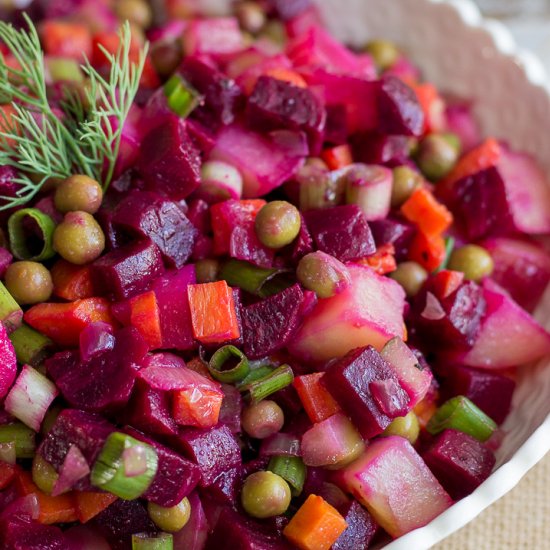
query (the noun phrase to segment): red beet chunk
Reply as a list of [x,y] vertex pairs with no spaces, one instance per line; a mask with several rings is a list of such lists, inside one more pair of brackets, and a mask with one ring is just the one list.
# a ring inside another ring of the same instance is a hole
[[370,229],[364,213],[357,205],[345,205],[322,209],[310,210],[304,213],[307,226],[312,236],[315,246],[320,250],[335,257],[341,261],[345,262],[365,257],[374,253],[376,249]]
[[367,510],[360,505],[355,499],[347,503],[338,510],[342,514],[348,525],[346,529],[333,545],[331,550],[367,549],[378,529],[377,524]]
[[402,406],[398,405],[399,413],[391,417],[388,413],[394,413],[388,404],[382,405],[376,391],[373,395],[372,389],[381,383],[387,381],[395,388],[399,388],[406,396],[390,366],[371,345],[363,348],[357,348],[351,351],[345,356],[329,366],[322,381],[325,386],[352,420],[361,433],[366,438],[371,438],[381,433],[390,423],[393,417],[400,415],[404,410]]
[[410,223],[400,220],[389,218],[376,220],[369,223],[377,248],[386,244],[392,244],[395,249],[395,253],[397,261],[406,259],[409,247],[415,232],[415,228]]
[[237,441],[227,426],[219,425],[210,429],[184,428],[180,431],[177,442],[180,448],[199,468],[201,475],[200,486],[205,487],[211,485],[219,475],[241,464],[241,452]]
[[113,349],[108,349],[94,356],[87,361],[81,361],[79,352],[75,351],[60,352],[45,362],[48,373],[53,379],[64,397],[71,406],[93,412],[116,409],[127,404],[135,382],[137,372],[141,367],[149,347],[134,327],[127,327],[115,332],[115,344]]
[[158,457],[158,466],[157,471],[150,486],[144,494],[143,498],[164,507],[174,506],[190,494],[199,482],[200,474],[198,467],[172,450],[132,428],[125,429],[129,435],[154,447]]
[[0,538],[2,548],[6,550],[67,550],[69,547],[69,542],[60,528],[52,525],[44,525],[32,520],[26,516],[14,516],[2,523]]
[[434,319],[432,313],[427,310],[427,293],[429,289],[429,282],[424,291],[419,294],[413,305],[413,315],[416,320],[416,328],[421,339],[430,350],[438,350],[447,348],[464,350],[471,348],[479,332],[481,320],[486,310],[486,302],[481,288],[475,282],[469,281],[464,283],[456,290],[446,298],[440,301],[432,295],[431,302],[435,301],[440,303],[442,316]]
[[355,160],[362,163],[384,165],[392,168],[396,166],[407,164],[411,162],[409,158],[410,144],[409,138],[405,136],[401,136],[372,133],[362,133],[354,135],[351,141]]
[[392,75],[386,75],[380,81],[380,87],[378,93],[378,130],[383,134],[389,134],[411,136],[421,136],[424,125],[424,114],[417,97],[413,90],[399,78]]
[[161,254],[157,246],[149,238],[132,242],[108,253],[97,260],[92,265],[92,277],[99,293],[103,295],[109,295],[118,300],[128,298],[139,293],[147,288],[153,280],[160,276],[164,271]]
[[202,103],[193,111],[191,116],[209,128],[213,128],[232,123],[235,118],[235,114],[243,101],[242,91],[238,85],[215,67],[213,63],[204,58],[193,56],[187,56],[180,65],[179,72],[203,97]]
[[197,231],[181,209],[179,204],[156,193],[141,191],[131,191],[118,205],[113,214],[113,223],[115,227],[123,229],[133,235],[148,238],[157,245],[166,262],[172,267],[181,268],[191,255]]
[[247,122],[250,127],[261,132],[268,132],[272,130],[282,129],[299,130],[303,131],[308,135],[310,148],[314,152],[318,152],[322,143],[326,116],[323,106],[314,94],[308,89],[301,88],[287,82],[267,76],[261,76],[257,81],[253,91],[248,101],[246,112]]
[[238,501],[243,479],[243,473],[241,468],[237,467],[226,471],[221,474],[206,488],[202,490],[211,497],[215,501],[221,504],[231,506]]
[[162,193],[175,200],[184,199],[194,191],[200,184],[200,164],[199,151],[188,134],[185,121],[175,115],[166,118],[162,124],[156,127],[146,135],[141,145],[138,168],[144,180],[146,189]]
[[493,452],[473,437],[459,431],[447,429],[436,437],[434,441],[423,454],[423,459],[441,484],[453,499],[457,500],[469,494],[483,482],[490,475],[495,463],[495,457]]
[[18,185],[15,181],[17,174],[14,168],[10,166],[0,166],[0,195],[8,197],[15,197],[18,189]]
[[289,341],[298,326],[300,307],[304,298],[300,285],[296,284],[291,287],[252,305],[245,307],[242,312],[243,341],[245,354],[252,359],[264,357],[271,354],[285,346]]
[[516,383],[511,379],[494,372],[459,366],[455,366],[450,369],[443,382],[442,390],[449,398],[458,395],[463,395],[468,398],[498,424],[503,422],[510,411],[512,398]]

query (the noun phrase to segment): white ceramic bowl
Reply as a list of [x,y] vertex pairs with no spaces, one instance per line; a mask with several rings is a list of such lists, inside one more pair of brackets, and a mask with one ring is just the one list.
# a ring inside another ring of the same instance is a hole
[[[329,29],[338,37],[348,43],[359,45],[371,38],[382,37],[393,40],[403,47],[421,67],[427,79],[434,82],[440,89],[473,101],[475,114],[485,134],[505,139],[513,146],[533,154],[550,175],[550,86],[541,63],[530,54],[518,50],[509,32],[500,24],[494,21],[483,20],[476,6],[470,0],[317,0]],[[460,501],[425,527],[416,530],[387,545],[386,550],[412,550],[428,548],[469,522],[487,507],[514,487],[525,473],[550,450],[550,363],[546,359],[538,364],[521,368],[512,412],[503,426],[506,436],[497,454],[497,469],[474,493]],[[536,317],[550,329],[550,290],[536,312]]]

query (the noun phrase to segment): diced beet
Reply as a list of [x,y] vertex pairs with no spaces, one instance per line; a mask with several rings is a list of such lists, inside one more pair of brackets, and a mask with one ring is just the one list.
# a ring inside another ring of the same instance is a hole
[[15,380],[17,373],[17,364],[15,351],[11,342],[8,336],[8,333],[2,321],[0,321],[0,400],[6,395]]
[[378,127],[379,131],[384,134],[388,134],[412,136],[420,136],[424,126],[424,114],[422,108],[414,91],[399,78],[391,75],[381,77],[377,103],[379,120]]
[[164,271],[161,254],[157,246],[149,239],[135,241],[114,250],[101,257],[91,265],[94,283],[101,295],[109,295],[119,300],[127,298],[146,290],[153,280],[160,276]]
[[226,507],[221,512],[219,518],[213,531],[208,538],[207,543],[204,550],[218,550],[222,548],[245,550],[285,550],[290,548],[289,544],[281,537],[276,532],[272,532],[263,524],[258,523],[236,512],[230,508]]
[[171,399],[169,393],[161,390],[152,389],[143,380],[138,379],[134,388],[132,396],[128,405],[127,419],[131,425],[148,433],[159,435],[176,435],[178,430],[177,426],[171,415]]
[[480,244],[490,252],[493,259],[494,267],[491,278],[511,294],[512,298],[528,311],[534,310],[550,281],[550,254],[534,241],[530,241],[510,238],[494,238],[486,240]]
[[172,450],[141,433],[130,428],[125,430],[129,435],[154,447],[158,457],[158,468],[151,484],[142,497],[163,507],[173,507],[190,494],[199,482],[200,474],[198,467]]
[[410,148],[410,139],[406,136],[399,136],[374,133],[369,133],[356,134],[352,137],[351,142],[353,149],[353,155],[355,160],[362,163],[383,165],[392,168],[401,165],[407,165],[411,162],[409,158]]
[[150,238],[158,247],[164,258],[172,267],[181,268],[190,257],[197,231],[177,203],[156,193],[144,191],[131,191],[117,206],[113,214],[113,225],[140,237]]
[[404,404],[408,400],[407,395],[400,386],[396,376],[389,365],[372,346],[351,350],[347,355],[330,365],[322,379],[322,383],[338,402],[341,407],[350,417],[365,438],[371,438],[381,433],[390,423],[397,414],[390,416],[391,410],[381,404],[374,389],[378,383],[387,381],[392,384],[394,389],[399,389],[404,395]]
[[197,199],[189,202],[189,208],[187,213],[187,217],[190,221],[200,233],[207,233],[211,231],[210,216],[209,210],[210,206],[207,202],[201,199]]
[[59,415],[52,427],[44,438],[37,452],[59,472],[71,445],[75,445],[80,451],[90,466],[92,466],[100,452],[108,436],[114,431],[115,427],[100,416],[75,409],[64,409]]
[[228,384],[222,384],[222,390],[224,394],[219,416],[219,422],[229,428],[232,433],[241,433],[241,427],[242,397],[238,389],[234,385]]
[[148,346],[137,330],[132,327],[127,327],[115,332],[115,345],[113,349],[107,350],[95,356],[88,361],[81,361],[78,351],[59,352],[45,362],[48,373],[53,379],[64,397],[73,407],[94,412],[119,408],[128,402],[137,374],[148,350]]
[[185,120],[174,115],[166,118],[164,123],[155,128],[145,136],[141,145],[138,167],[141,174],[144,178],[146,189],[162,193],[175,200],[186,198],[200,185],[200,164],[199,151],[187,132]]
[[[416,329],[423,342],[430,350],[449,349],[467,349],[471,348],[479,332],[481,321],[486,309],[486,304],[481,287],[472,281],[463,282],[452,294],[442,300],[438,300],[434,295],[428,296],[429,290],[425,290],[418,295],[413,306],[413,311]],[[428,299],[437,301],[441,307],[441,317],[435,319],[427,310]]]
[[348,136],[347,123],[347,113],[345,105],[341,104],[335,104],[326,106],[326,119],[324,137],[325,141],[333,145],[337,145],[346,144]]
[[220,474],[232,468],[241,464],[241,457],[240,448],[237,441],[227,426],[219,425],[211,429],[183,428],[180,432],[178,438],[178,445],[191,460],[198,465],[201,473],[201,486],[206,487],[213,483]]
[[295,240],[288,248],[288,252],[290,256],[290,260],[293,264],[297,264],[303,256],[313,251],[313,241],[310,233],[308,229],[304,218],[302,214],[300,214],[301,218],[301,224],[299,233]]
[[345,205],[330,208],[309,210],[304,213],[307,226],[312,236],[315,246],[320,250],[335,257],[344,262],[362,258],[374,253],[376,249],[372,235],[365,214],[357,205]]
[[216,68],[214,64],[201,57],[186,56],[177,71],[203,96],[203,103],[194,109],[191,116],[209,128],[216,128],[220,125],[226,125],[232,123],[235,118],[235,113],[238,109],[243,98],[241,89],[234,81]]
[[309,138],[310,151],[314,154],[318,153],[322,144],[326,115],[322,104],[308,88],[301,88],[282,80],[262,75],[257,81],[253,91],[247,102],[246,114],[248,125],[252,128],[263,133],[277,129],[303,130]]
[[52,525],[44,525],[26,518],[26,517],[15,516],[3,523],[0,539],[3,550],[67,550],[69,547],[69,542],[59,527]]
[[242,470],[239,466],[225,471],[216,477],[210,485],[202,490],[206,494],[211,498],[221,504],[232,506],[238,501],[240,490],[242,486]]
[[192,329],[191,314],[187,297],[187,285],[196,283],[195,268],[192,264],[175,271],[169,271],[154,282],[153,289],[157,299],[163,344],[167,348],[171,349],[186,350],[193,349],[195,345]]
[[188,496],[191,511],[189,520],[183,528],[173,535],[174,550],[203,550],[208,534],[208,524],[201,500],[195,491]]
[[516,383],[510,378],[496,373],[459,366],[452,366],[445,375],[442,386],[442,390],[447,397],[462,395],[468,398],[498,424],[502,423],[510,411],[512,398]]
[[488,447],[469,435],[455,430],[447,429],[437,436],[422,456],[427,465],[453,499],[458,500],[469,494],[490,476],[496,461],[494,454]]
[[242,50],[244,46],[243,41],[243,37],[237,19],[233,17],[213,17],[211,18],[196,18],[188,22],[185,28],[183,39],[184,50],[186,55],[199,55],[204,54],[216,55],[231,54]]
[[159,531],[150,518],[146,508],[141,500],[128,500],[118,499],[99,514],[92,520],[92,524],[108,539],[114,550],[122,550],[131,547],[131,534],[144,532],[153,533]]
[[267,356],[284,347],[291,339],[298,326],[299,320],[298,314],[303,300],[303,293],[299,285],[295,284],[291,287],[252,305],[245,307],[242,312],[243,338],[245,354],[252,359],[256,359]]
[[12,263],[13,258],[12,254],[5,248],[0,246],[0,278],[3,278],[8,267]]
[[467,152],[480,143],[481,139],[481,134],[479,126],[474,117],[471,105],[464,103],[456,103],[458,104],[448,105],[445,110],[445,114],[447,130],[457,135],[460,139],[463,152]]
[[391,244],[395,247],[396,257],[398,261],[406,259],[408,252],[409,246],[415,233],[415,228],[408,222],[391,218],[387,218],[382,220],[377,220],[369,223],[377,248],[386,244]]
[[265,136],[235,123],[221,129],[217,137],[216,144],[211,154],[211,158],[228,162],[236,167],[242,174],[244,183],[243,196],[249,198],[261,196],[281,185],[285,181],[290,179],[305,162],[305,158],[308,154],[308,148],[305,137],[302,133],[285,131],[281,134]]
[[378,439],[370,443],[364,455],[338,473],[342,488],[353,494],[356,499],[367,507],[374,518],[392,537],[396,538],[412,530],[425,525],[452,505],[452,500],[442,487],[410,443],[403,437],[391,436]]
[[339,510],[348,525],[346,529],[332,546],[332,550],[367,549],[378,529],[377,524],[367,510],[360,505],[357,501],[353,500],[339,509]]

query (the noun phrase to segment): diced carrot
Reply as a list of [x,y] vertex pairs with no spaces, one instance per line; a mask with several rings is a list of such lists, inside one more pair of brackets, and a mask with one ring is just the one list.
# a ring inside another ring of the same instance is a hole
[[14,478],[16,471],[16,466],[2,461],[0,461],[0,490],[2,490],[8,486]]
[[452,224],[453,218],[452,214],[443,204],[439,202],[429,190],[425,188],[417,188],[401,207],[402,214],[410,221],[414,223],[419,227],[420,231],[429,236],[441,235]]
[[310,420],[314,423],[318,423],[341,411],[341,408],[331,395],[321,383],[324,373],[320,372],[311,374],[299,376],[294,379],[293,384],[299,396],[303,406]]
[[408,255],[409,259],[418,263],[422,266],[429,272],[431,272],[438,268],[444,260],[446,255],[446,251],[445,240],[441,235],[427,236],[419,230],[412,241],[410,246]]
[[196,387],[188,389],[173,392],[172,411],[173,417],[177,424],[185,426],[193,426],[201,428],[209,428],[215,426],[218,422],[221,407],[224,395],[221,390],[205,388],[206,387]]
[[345,144],[323,150],[320,157],[324,160],[328,167],[332,170],[340,169],[353,163],[352,153],[349,145]]
[[[10,103],[5,105],[0,105],[0,131],[2,132],[19,134],[19,129],[17,123],[13,119],[15,112],[14,108]],[[16,142],[12,139],[8,139],[8,146],[14,146]]]
[[139,331],[151,349],[158,349],[162,347],[162,339],[159,310],[155,293],[154,291],[150,291],[137,296],[129,300],[130,314],[130,324]]
[[395,247],[390,243],[386,243],[378,248],[376,252],[372,255],[361,259],[358,263],[371,267],[374,271],[380,275],[383,275],[395,271],[397,266],[395,259]]
[[464,273],[462,272],[450,270],[443,270],[433,276],[430,282],[430,286],[433,292],[438,299],[443,300],[454,292],[462,283],[464,279]]
[[85,25],[74,22],[65,21],[50,19],[45,19],[40,26],[40,31],[41,39],[44,50],[47,55],[72,58],[81,61],[85,56],[89,59],[92,54],[92,38],[89,28]]
[[188,286],[187,293],[191,314],[193,331],[195,339],[202,343],[220,343],[238,338],[240,333],[234,302],[232,289],[227,285],[226,281],[222,280],[214,283],[192,284]]
[[73,493],[73,497],[75,504],[76,514],[80,523],[85,523],[97,515],[105,509],[117,499],[116,495],[106,492],[74,491]]
[[25,321],[34,328],[61,346],[74,347],[78,346],[81,331],[92,322],[102,321],[115,326],[116,322],[110,312],[110,302],[103,298],[94,297],[66,303],[40,303],[30,308],[24,315]]
[[444,113],[445,105],[435,86],[430,83],[423,83],[419,84],[413,83],[408,84],[414,90],[416,94],[424,115],[424,126],[423,133],[437,132],[443,130],[444,126]]
[[76,265],[61,259],[55,263],[51,270],[51,274],[54,287],[53,293],[58,297],[70,301],[93,297],[94,293],[93,285],[91,277],[91,270],[89,266],[82,266]]
[[15,484],[17,491],[21,496],[25,496],[29,494],[36,494],[39,506],[39,512],[38,521],[43,524],[66,523],[78,521],[72,492],[53,497],[40,490],[33,482],[30,473],[19,468],[15,477]]
[[325,501],[322,497],[312,494],[311,493],[284,529],[283,534],[295,545],[301,550],[329,550],[343,532],[347,528],[348,524],[336,509]]
[[298,73],[294,70],[281,67],[277,68],[270,68],[265,71],[265,75],[280,80],[287,82],[301,88],[307,88],[307,84],[303,77]]

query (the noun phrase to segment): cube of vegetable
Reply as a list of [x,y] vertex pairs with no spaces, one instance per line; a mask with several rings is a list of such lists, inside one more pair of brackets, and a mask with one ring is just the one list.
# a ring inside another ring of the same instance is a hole
[[238,338],[240,334],[232,291],[224,280],[212,283],[192,284],[187,287],[187,292],[194,335],[197,340],[205,344],[211,344],[220,343]]
[[17,366],[15,350],[8,336],[6,328],[0,320],[0,400],[7,394],[17,375]]
[[368,511],[358,502],[350,499],[348,503],[337,507],[339,512],[342,514],[348,526],[333,545],[332,550],[367,549],[378,529],[378,526]]
[[154,291],[150,291],[131,298],[129,302],[130,316],[130,324],[139,331],[151,350],[158,349],[163,347],[159,310],[156,295]]
[[369,511],[375,519],[392,537],[396,538],[412,530],[425,525],[453,504],[451,499],[407,439],[396,436],[390,436],[371,442],[363,456],[347,467],[340,473],[342,487],[353,494]]
[[228,54],[238,52],[244,48],[243,36],[240,30],[237,19],[233,17],[219,17],[215,18],[195,18],[186,25],[183,40],[185,55],[201,54],[205,55]]
[[0,282],[0,322],[4,324],[5,328],[9,333],[20,327],[21,325],[23,317],[23,312],[21,308],[14,299],[3,284],[4,283]]
[[341,411],[340,407],[330,393],[321,382],[325,373],[319,372],[311,374],[295,377],[293,384],[299,396],[305,411],[312,422],[316,423],[320,422]]

